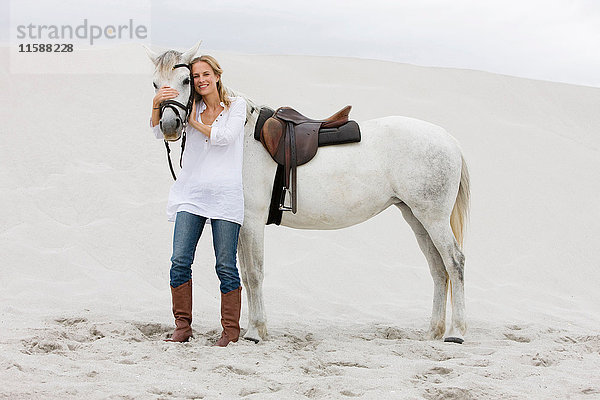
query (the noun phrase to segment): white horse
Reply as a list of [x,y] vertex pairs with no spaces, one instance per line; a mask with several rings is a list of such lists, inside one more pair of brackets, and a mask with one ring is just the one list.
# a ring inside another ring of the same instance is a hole
[[[398,207],[411,228],[426,259],[434,282],[433,307],[429,333],[433,339],[442,339],[446,330],[446,307],[448,287],[451,295],[452,319],[445,341],[462,343],[466,332],[462,240],[469,207],[469,178],[466,164],[457,141],[441,127],[420,120],[397,116],[393,116],[360,122],[362,142],[320,148],[312,161],[298,168],[298,210],[296,214],[284,212],[281,225],[293,228],[327,230],[344,228],[366,221],[392,205]],[[274,178],[277,166],[260,142],[254,139],[254,132],[260,108],[246,97],[248,106],[244,145],[243,177],[245,210],[244,223],[240,232],[238,251],[242,281],[246,289],[249,321],[244,338],[257,342],[268,337],[262,285],[264,274],[264,232],[268,214]],[[176,100],[185,105],[191,89],[185,80],[187,68],[172,69],[174,65],[190,62],[200,44],[182,54],[172,50],[158,55],[147,49],[149,55],[156,67],[154,78],[155,87],[166,85],[176,88],[180,94]],[[162,130],[167,140],[177,140],[181,134],[183,121],[175,122],[179,116],[169,108],[165,108],[161,119],[163,127],[174,127],[168,132]]]

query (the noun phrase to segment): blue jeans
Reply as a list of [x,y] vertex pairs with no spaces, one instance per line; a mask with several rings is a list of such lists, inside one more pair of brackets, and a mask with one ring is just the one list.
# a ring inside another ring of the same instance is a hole
[[[176,216],[173,240],[173,253],[171,258],[170,281],[171,286],[175,288],[190,280],[192,275],[191,266],[193,262],[197,244],[206,222],[207,218],[186,212],[181,210]],[[233,222],[216,219],[211,219],[213,242],[216,260],[216,272],[220,282],[220,289],[222,293],[227,293],[241,286],[238,271],[236,265],[236,254],[240,225]]]

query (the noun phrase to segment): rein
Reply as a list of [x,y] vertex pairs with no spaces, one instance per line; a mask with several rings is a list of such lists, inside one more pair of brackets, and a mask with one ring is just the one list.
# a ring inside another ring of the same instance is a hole
[[[163,113],[166,108],[169,108],[174,111],[182,122],[182,130],[183,128],[182,136],[180,160],[180,168],[182,168],[182,162],[186,139],[186,130],[188,118],[190,114],[193,103],[194,90],[192,73],[190,65],[181,63],[183,64],[175,64],[172,69],[180,68],[183,67],[188,68],[189,72],[190,90],[190,95],[186,106],[178,101],[172,99],[163,101],[160,106],[160,119]],[[176,175],[174,171],[170,154],[170,149],[168,141],[164,139],[169,166],[173,179],[176,180]],[[185,118],[182,118],[178,108],[185,110]]]

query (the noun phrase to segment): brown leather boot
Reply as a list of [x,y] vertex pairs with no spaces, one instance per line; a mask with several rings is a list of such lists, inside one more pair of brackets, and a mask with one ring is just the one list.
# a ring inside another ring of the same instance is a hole
[[223,327],[223,331],[219,340],[215,344],[215,346],[226,347],[231,342],[237,342],[239,337],[240,331],[239,321],[241,309],[241,292],[242,288],[241,286],[225,294],[221,293],[221,323]]
[[175,322],[176,328],[171,338],[164,341],[175,342],[187,342],[192,334],[191,321],[192,323],[192,280],[190,280],[176,288],[171,287],[173,310],[173,314],[175,318]]

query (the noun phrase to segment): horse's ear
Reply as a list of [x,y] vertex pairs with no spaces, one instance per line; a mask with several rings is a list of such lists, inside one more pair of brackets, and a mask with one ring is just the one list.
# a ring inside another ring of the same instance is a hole
[[148,56],[155,65],[156,65],[159,55],[153,51],[148,47],[147,46],[142,44]]
[[189,63],[195,56],[202,42],[201,39],[200,41],[196,43],[196,45],[182,54],[181,58],[183,63]]

